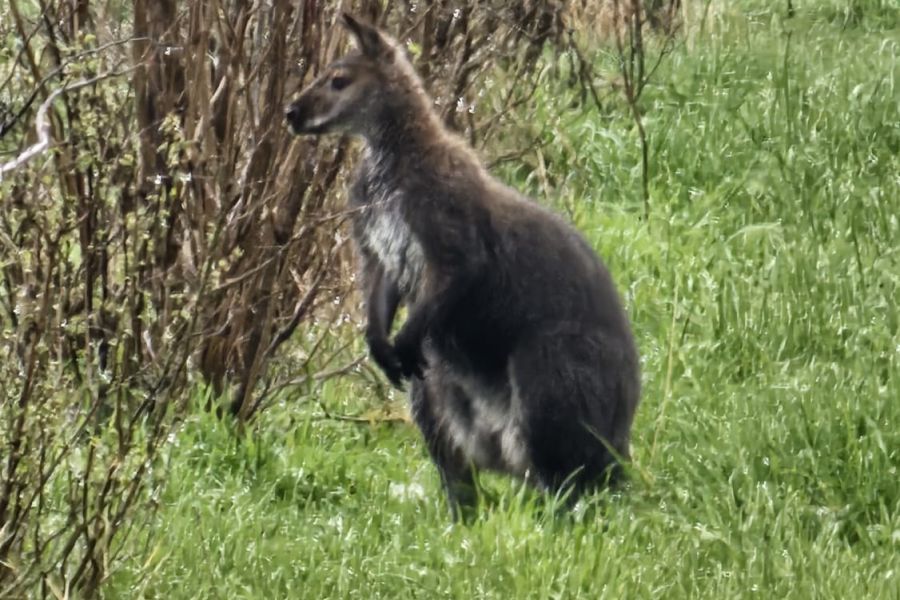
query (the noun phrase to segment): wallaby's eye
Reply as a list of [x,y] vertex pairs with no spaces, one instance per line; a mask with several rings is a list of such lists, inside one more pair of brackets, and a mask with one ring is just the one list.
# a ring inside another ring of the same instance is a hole
[[332,89],[339,91],[347,87],[351,83],[351,79],[349,77],[337,75],[331,79],[331,85]]

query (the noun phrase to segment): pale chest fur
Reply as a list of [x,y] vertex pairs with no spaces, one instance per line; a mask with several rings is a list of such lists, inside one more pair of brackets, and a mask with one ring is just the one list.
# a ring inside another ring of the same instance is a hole
[[380,169],[379,162],[366,152],[358,170],[350,199],[355,219],[354,229],[356,240],[362,250],[376,257],[390,279],[396,282],[403,295],[409,300],[413,299],[421,286],[425,261],[421,245],[412,234],[402,214],[403,192],[395,187]]

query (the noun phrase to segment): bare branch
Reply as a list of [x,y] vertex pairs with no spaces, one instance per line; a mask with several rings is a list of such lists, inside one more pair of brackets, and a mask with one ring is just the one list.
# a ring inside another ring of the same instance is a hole
[[[117,40],[75,54],[65,59],[61,65],[55,68],[48,73],[40,80],[16,113],[4,123],[0,124],[0,139],[2,139],[15,125],[29,109],[36,98],[50,80],[58,76],[69,66],[86,57],[98,54],[110,48],[130,43],[136,41],[146,41],[146,38],[133,37],[123,40]],[[11,70],[9,77],[13,76],[15,70]],[[0,87],[4,87],[9,80],[7,78],[7,82]]]
[[105,73],[68,84],[53,91],[38,109],[35,124],[38,141],[27,148],[12,160],[0,165],[0,181],[2,181],[5,173],[10,172],[22,166],[35,157],[45,152],[50,147],[50,126],[47,116],[50,107],[55,99],[62,94],[80,89],[110,78],[120,77],[135,70],[140,67],[134,66],[122,70]]

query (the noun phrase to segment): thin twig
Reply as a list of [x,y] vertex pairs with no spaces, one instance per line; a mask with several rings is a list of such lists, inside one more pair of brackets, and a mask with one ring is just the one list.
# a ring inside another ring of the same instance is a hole
[[331,421],[348,422],[363,425],[371,425],[377,423],[400,423],[407,424],[410,422],[408,418],[394,415],[366,417],[350,415],[334,414],[329,413],[311,416],[308,420],[315,421]]
[[[267,401],[279,392],[290,387],[297,387],[305,385],[309,383],[321,383],[329,379],[349,373],[361,365],[366,359],[366,355],[360,355],[348,363],[339,367],[318,372],[311,375],[304,375],[272,386],[259,396],[250,413],[251,415],[262,410],[269,405]],[[327,413],[323,406],[323,412]]]
[[[63,72],[66,67],[85,57],[99,53],[111,47],[139,41],[147,41],[149,38],[139,37],[132,37],[122,40],[116,40],[91,49],[86,50],[75,54],[69,57],[59,66],[55,68],[48,73],[41,79],[20,108],[17,113],[8,120],[0,125],[0,140],[6,135],[29,109],[37,96],[44,87],[49,81]],[[12,77],[12,70],[9,76]]]
[[134,66],[118,71],[105,73],[86,79],[82,79],[54,90],[41,105],[37,113],[35,124],[35,129],[39,140],[27,148],[12,160],[0,165],[0,180],[1,182],[5,173],[12,171],[27,163],[36,156],[46,151],[50,145],[50,125],[47,114],[53,101],[62,94],[95,84],[104,80],[124,75],[136,70],[140,66]]

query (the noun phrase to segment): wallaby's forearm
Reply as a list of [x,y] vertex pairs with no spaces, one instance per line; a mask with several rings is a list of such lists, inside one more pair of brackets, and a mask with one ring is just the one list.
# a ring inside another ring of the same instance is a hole
[[401,298],[401,294],[398,286],[391,278],[387,277],[382,266],[378,265],[374,270],[367,300],[367,317],[368,321],[366,331],[367,340],[378,338],[389,339],[390,332]]
[[374,261],[370,266],[369,282],[367,298],[367,315],[366,340],[372,357],[394,386],[401,387],[401,374],[400,363],[389,341],[390,331],[401,298],[401,294],[396,282],[386,275],[383,266]]
[[478,277],[479,271],[474,265],[472,268],[460,270],[444,279],[412,307],[406,322],[396,337],[394,346],[404,376],[421,375],[425,362],[422,350],[422,345],[426,335],[430,332],[439,329],[441,325],[469,292]]

